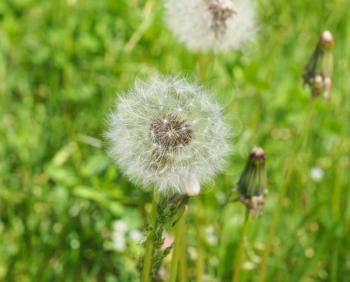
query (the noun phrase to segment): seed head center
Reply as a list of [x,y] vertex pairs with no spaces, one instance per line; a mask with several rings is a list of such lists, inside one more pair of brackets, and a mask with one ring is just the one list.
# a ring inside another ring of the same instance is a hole
[[212,20],[211,27],[214,32],[216,37],[220,37],[225,33],[226,29],[226,23],[228,19],[232,17],[236,13],[232,6],[232,4],[230,0],[207,0],[208,8],[208,9],[211,13],[212,17]]
[[187,125],[185,120],[174,114],[170,113],[168,114],[163,114],[153,120],[150,127],[151,137],[153,142],[158,145],[163,152],[171,151],[189,144],[192,138],[192,129]]

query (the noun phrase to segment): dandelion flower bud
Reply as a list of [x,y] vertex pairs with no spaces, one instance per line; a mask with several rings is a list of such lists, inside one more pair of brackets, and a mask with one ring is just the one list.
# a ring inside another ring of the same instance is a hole
[[117,102],[116,110],[110,114],[107,136],[110,142],[110,154],[127,176],[144,186],[154,185],[161,191],[170,191],[194,196],[200,192],[200,185],[209,181],[218,172],[224,167],[224,158],[229,151],[228,140],[228,129],[223,120],[220,107],[210,99],[209,95],[200,88],[182,79],[162,79],[154,78],[147,82],[136,82],[135,86]]
[[248,161],[244,170],[239,180],[238,185],[238,191],[240,196],[240,200],[250,211],[253,217],[262,213],[264,205],[264,196],[267,190],[267,181],[265,165],[265,154],[262,148],[255,147],[250,154]]
[[327,100],[329,96],[330,90],[332,84],[333,64],[333,50],[334,40],[332,34],[328,31],[324,31],[321,35],[317,46],[305,69],[304,74],[304,83],[309,85],[313,97],[317,97],[322,93],[325,100]]
[[189,50],[205,52],[212,51],[219,52],[226,51],[230,49],[237,49],[241,47],[243,43],[252,38],[255,34],[255,12],[250,0],[164,0],[165,5],[166,19],[169,27],[179,42],[184,43]]

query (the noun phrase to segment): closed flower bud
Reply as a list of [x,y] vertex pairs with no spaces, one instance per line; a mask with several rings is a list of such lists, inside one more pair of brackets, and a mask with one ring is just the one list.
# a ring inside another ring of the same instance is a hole
[[250,154],[248,161],[244,170],[239,180],[238,184],[239,200],[249,209],[252,216],[262,213],[264,205],[264,196],[267,190],[267,179],[265,165],[265,154],[262,148],[255,147]]
[[322,93],[325,100],[327,100],[329,96],[330,90],[332,84],[333,64],[333,50],[334,40],[332,34],[328,31],[324,31],[321,35],[317,46],[304,71],[304,83],[310,86],[313,98],[318,96]]

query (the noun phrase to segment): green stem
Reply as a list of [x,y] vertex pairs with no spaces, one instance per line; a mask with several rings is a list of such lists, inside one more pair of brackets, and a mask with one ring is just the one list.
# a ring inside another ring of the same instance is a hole
[[154,189],[151,212],[150,230],[146,241],[146,249],[144,258],[143,267],[141,278],[141,282],[147,282],[151,281],[152,266],[154,243],[154,233],[157,227],[157,207],[159,200],[160,196],[158,192]]
[[[203,224],[202,219],[202,215],[200,214],[202,211],[202,206],[201,199],[199,196],[198,203],[199,207],[197,210],[196,218],[198,219],[196,226],[197,240],[196,249],[197,253],[196,266],[196,282],[201,282],[204,270],[204,258],[203,243],[202,234],[203,234],[201,225]],[[211,53],[207,54],[201,54],[198,59],[196,67],[197,80],[199,84],[203,84],[207,79],[208,75],[214,64],[214,55]]]
[[240,280],[240,274],[243,257],[244,243],[244,239],[246,235],[248,229],[249,215],[249,209],[246,209],[245,215],[244,222],[241,233],[240,237],[239,246],[234,265],[234,273],[233,277],[232,282],[239,282]]
[[287,192],[290,183],[292,179],[293,174],[297,158],[307,138],[313,114],[314,108],[314,103],[315,102],[311,101],[309,107],[305,116],[301,131],[297,142],[295,148],[292,152],[291,156],[287,160],[285,174],[285,180],[284,185],[278,195],[277,201],[277,205],[274,211],[271,222],[266,242],[264,251],[262,257],[262,261],[260,267],[259,276],[259,282],[264,282],[266,278],[267,266],[268,259],[271,253],[274,236],[278,225],[283,205],[283,201]]
[[179,264],[179,281],[182,282],[187,282],[188,280],[187,273],[187,269],[186,250],[186,234],[187,228],[186,221],[182,226],[183,230],[182,231],[182,237],[180,247],[180,257],[183,259],[180,259]]
[[197,254],[196,263],[196,269],[195,273],[196,278],[195,282],[201,282],[202,280],[203,275],[204,271],[204,263],[205,257],[204,259],[203,242],[204,242],[203,237],[203,230],[202,226],[204,225],[202,212],[203,214],[202,198],[198,197],[198,206],[196,210],[197,214],[196,213],[197,221],[198,221],[196,225],[196,250]]
[[[174,246],[172,252],[172,257],[170,269],[170,276],[169,281],[172,282],[176,282],[177,277],[177,273],[179,262],[179,256],[181,247],[181,243],[183,240],[184,234],[183,234],[185,222],[185,217],[184,213],[186,206],[187,205],[182,205],[179,211],[179,215],[180,217],[177,222],[175,226],[175,231]],[[181,258],[184,259],[186,258]]]
[[202,53],[198,59],[196,67],[197,79],[198,83],[202,84],[203,83],[207,80],[209,72],[213,65],[214,61],[214,55],[210,53],[211,54],[202,55]]

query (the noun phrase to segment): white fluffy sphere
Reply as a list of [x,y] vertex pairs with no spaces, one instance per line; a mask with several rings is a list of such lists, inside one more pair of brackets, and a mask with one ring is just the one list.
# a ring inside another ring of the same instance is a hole
[[189,50],[196,51],[206,52],[210,51],[219,52],[240,48],[243,43],[254,37],[256,31],[255,24],[255,11],[251,1],[252,0],[164,0],[165,10],[165,16],[169,27],[177,39],[186,46]]
[[161,191],[171,191],[193,195],[199,193],[200,185],[210,180],[219,171],[224,167],[224,157],[229,153],[228,136],[228,129],[223,120],[220,107],[210,99],[210,95],[197,86],[193,85],[182,79],[168,78],[162,79],[154,78],[147,82],[136,82],[133,88],[118,100],[115,111],[110,114],[109,121],[109,129],[107,134],[110,144],[110,154],[127,176],[143,186],[154,185]]

